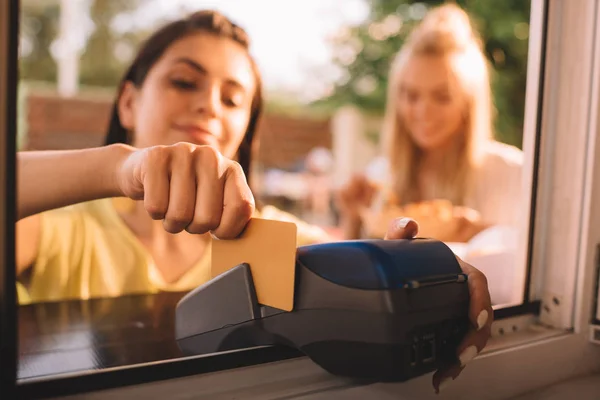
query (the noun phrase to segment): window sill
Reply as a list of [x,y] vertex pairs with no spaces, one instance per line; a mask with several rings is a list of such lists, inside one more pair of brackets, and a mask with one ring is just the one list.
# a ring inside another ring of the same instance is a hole
[[[154,398],[158,399],[189,395],[194,397],[259,399],[270,398],[318,399],[327,398],[361,398],[374,397],[386,399],[440,398],[434,394],[431,385],[431,375],[426,375],[404,383],[360,385],[328,374],[309,360],[292,351],[286,355],[287,359],[277,361],[262,360],[263,364],[251,365],[247,362],[238,368],[213,372],[194,369],[188,370],[186,375],[148,383],[138,382],[133,385],[87,393],[86,398]],[[600,371],[600,347],[590,343],[586,334],[578,334],[541,327],[533,324],[534,316],[520,316],[494,322],[494,337],[490,340],[486,350],[467,367],[459,378],[444,389],[443,398],[460,398],[469,392],[469,398],[506,399],[564,380]],[[45,393],[45,397],[52,393],[51,386],[62,390],[65,396],[64,388],[80,377],[61,376],[44,381],[21,382],[22,393],[27,395]],[[113,371],[107,371],[90,373],[106,383],[97,388],[114,386],[115,376],[130,374],[137,369],[141,371],[143,366],[133,366]],[[233,356],[240,358],[266,351],[275,360],[284,349],[263,348],[241,352],[232,352],[218,357]],[[188,364],[193,369],[194,358],[180,360],[174,363],[162,362],[153,366],[166,371],[173,368],[176,363]],[[499,330],[508,326],[517,326],[516,332],[501,334]],[[113,378],[102,378],[114,373]]]

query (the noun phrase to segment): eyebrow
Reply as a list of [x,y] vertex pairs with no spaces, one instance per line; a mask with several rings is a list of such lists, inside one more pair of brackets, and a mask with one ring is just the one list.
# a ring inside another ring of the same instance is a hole
[[[174,64],[182,63],[187,65],[203,75],[207,75],[208,73],[207,69],[203,66],[195,61],[186,57],[182,57],[175,60]],[[242,84],[235,80],[228,77],[225,81],[230,84],[235,86],[241,89],[246,90],[246,88]]]
[[[428,91],[435,92],[449,92],[450,90],[446,85],[442,84],[441,84],[434,87],[428,88]],[[404,84],[400,84],[399,86],[399,90],[402,91],[414,91],[419,89],[413,86]]]

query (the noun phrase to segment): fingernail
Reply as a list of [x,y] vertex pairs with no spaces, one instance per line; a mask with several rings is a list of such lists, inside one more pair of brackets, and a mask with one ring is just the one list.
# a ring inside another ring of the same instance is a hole
[[487,322],[488,318],[488,311],[486,310],[482,310],[479,314],[477,318],[477,326],[478,330],[480,330],[484,327]]
[[411,219],[409,218],[400,218],[396,223],[396,227],[400,229],[404,229],[410,223]]
[[469,346],[460,354],[459,358],[461,365],[461,367],[463,367],[469,362],[477,355],[478,351],[476,347],[477,346]]

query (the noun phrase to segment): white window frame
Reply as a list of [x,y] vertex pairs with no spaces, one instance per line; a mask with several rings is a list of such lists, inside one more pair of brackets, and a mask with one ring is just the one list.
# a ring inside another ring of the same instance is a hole
[[590,319],[583,316],[590,314],[594,247],[598,240],[598,225],[590,222],[598,219],[600,208],[592,207],[594,195],[598,200],[599,172],[597,141],[598,137],[598,98],[600,71],[598,37],[599,10],[597,0],[581,0],[573,1],[551,0],[548,19],[547,47],[542,124],[541,149],[538,180],[538,213],[536,217],[532,269],[532,293],[535,298],[542,300],[540,322],[561,329],[575,329],[579,334]]
[[[505,399],[570,378],[600,371],[600,347],[588,340],[595,291],[596,267],[596,246],[600,241],[600,7],[599,0],[532,0],[524,149],[526,153],[529,170],[533,170],[538,109],[542,106],[541,135],[530,287],[531,299],[542,300],[541,315],[524,315],[495,322],[493,338],[483,354],[477,357],[450,386],[444,387],[443,398]],[[401,384],[380,384],[356,386],[345,380],[331,376],[307,359],[296,359],[275,363],[99,392],[98,399],[113,395],[117,398],[160,398],[189,393],[196,397],[256,399],[290,397],[306,399],[327,398],[353,398],[418,399],[437,398],[431,388],[431,376],[427,375]],[[542,62],[542,31],[545,8],[549,3],[544,65]],[[543,84],[543,104],[538,104],[539,76],[543,72],[545,77]],[[525,208],[531,203],[530,190],[523,202]],[[529,176],[523,184],[531,189],[533,180]],[[527,258],[527,248],[523,246],[521,254],[524,263]],[[524,230],[530,223],[524,220]]]

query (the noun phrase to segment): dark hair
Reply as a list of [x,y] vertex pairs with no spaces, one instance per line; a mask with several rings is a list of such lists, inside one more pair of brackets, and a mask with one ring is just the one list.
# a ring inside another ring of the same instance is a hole
[[[130,144],[132,139],[121,123],[118,111],[118,102],[126,82],[131,82],[137,87],[141,87],[149,71],[172,43],[188,35],[200,32],[204,32],[230,39],[241,45],[247,50],[249,49],[249,38],[245,31],[240,27],[232,22],[223,15],[215,11],[206,10],[193,13],[186,18],[177,20],[166,25],[157,31],[145,41],[131,65],[120,82],[118,92],[113,105],[107,134],[105,140],[105,145],[120,143]],[[249,55],[256,79],[256,90],[252,101],[250,119],[243,139],[238,151],[238,160],[247,178],[250,178],[250,167],[254,137],[258,122],[262,109],[262,99],[261,78],[255,62]]]

